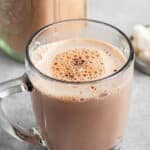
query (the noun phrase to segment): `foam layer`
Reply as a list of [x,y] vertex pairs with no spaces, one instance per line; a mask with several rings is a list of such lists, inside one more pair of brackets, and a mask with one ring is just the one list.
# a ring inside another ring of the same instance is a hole
[[72,50],[71,50],[57,55],[55,58],[53,63],[52,64],[52,72],[54,77],[60,79],[60,80],[73,81],[84,81],[93,80],[104,74],[104,66],[103,59],[98,52],[99,51],[87,49],[78,49],[80,48]]
[[44,45],[39,47],[32,55],[32,60],[34,64],[40,71],[49,76],[60,80],[69,81],[87,81],[96,80],[107,76],[111,74],[112,74],[118,70],[123,66],[125,62],[125,58],[119,49],[101,41],[97,41],[84,39],[73,39],[75,40],[70,40],[62,41],[51,44]]
[[[87,39],[71,39],[73,40],[62,41],[54,43],[50,43],[39,47],[32,53],[32,61],[34,64],[40,71],[49,76],[56,79],[68,81],[72,81],[75,83],[67,83],[61,82],[54,80],[46,80],[37,74],[28,74],[33,84],[33,86],[43,94],[50,97],[50,98],[55,97],[58,101],[65,102],[83,102],[91,100],[94,98],[96,100],[104,99],[114,94],[115,93],[120,92],[121,89],[126,87],[131,81],[130,71],[132,71],[132,69],[113,78],[105,80],[98,82],[86,82],[85,81],[97,80],[112,74],[121,68],[125,63],[126,59],[122,53],[119,49],[109,44],[102,41],[91,40]],[[85,83],[78,84],[77,81],[81,82],[85,82]]]

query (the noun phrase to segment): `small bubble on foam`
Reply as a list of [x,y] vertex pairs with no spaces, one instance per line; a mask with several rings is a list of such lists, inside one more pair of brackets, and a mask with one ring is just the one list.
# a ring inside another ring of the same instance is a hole
[[91,89],[95,91],[96,89],[96,87],[95,86],[91,86]]

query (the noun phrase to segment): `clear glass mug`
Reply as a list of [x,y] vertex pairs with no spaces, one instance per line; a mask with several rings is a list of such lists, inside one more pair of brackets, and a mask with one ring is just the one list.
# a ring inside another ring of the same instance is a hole
[[[125,34],[117,28],[109,24],[95,20],[81,19],[75,19],[71,20],[67,20],[48,25],[49,26],[44,27],[35,33],[26,46],[26,53],[25,57],[26,71],[23,76],[0,84],[0,102],[5,101],[5,97],[21,92],[27,91],[31,93],[32,102],[38,128],[34,128],[26,130],[15,124],[10,123],[3,111],[2,106],[0,109],[0,117],[1,125],[6,131],[19,140],[41,145],[53,150],[69,150],[86,149],[119,150],[124,130],[126,124],[129,106],[129,100],[131,91],[133,75],[134,53],[133,48],[129,40]],[[79,83],[59,81],[44,74],[33,65],[31,58],[32,52],[38,48],[41,45],[66,39],[71,39],[73,38],[85,38],[105,41],[119,48],[123,53],[127,60],[123,67],[116,72],[106,77],[99,80]],[[90,92],[89,86],[94,86],[102,87],[98,95],[98,102],[91,101],[74,104],[64,103],[58,102],[52,99],[53,93],[57,94],[57,91],[66,95],[70,94],[68,89],[72,89],[75,97],[80,95],[80,93],[85,93]],[[111,89],[111,95],[109,92]],[[48,95],[49,91],[50,95]]]

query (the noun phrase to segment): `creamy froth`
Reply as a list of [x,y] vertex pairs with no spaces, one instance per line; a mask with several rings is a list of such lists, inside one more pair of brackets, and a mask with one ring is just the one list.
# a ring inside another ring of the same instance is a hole
[[101,41],[97,41],[86,39],[72,39],[70,40],[66,40],[54,43],[51,44],[51,43],[44,45],[41,46],[34,51],[32,55],[32,60],[34,64],[40,71],[49,76],[55,78],[59,80],[68,81],[72,81],[76,82],[81,81],[90,81],[100,79],[104,77],[108,76],[119,70],[124,64],[126,60],[121,51],[117,48],[107,43]]
[[[30,76],[33,86],[44,94],[50,97],[55,97],[58,101],[65,102],[83,102],[88,101],[93,99],[93,98],[98,100],[111,95],[117,92],[124,87],[129,80],[126,76],[119,76],[111,80],[107,80],[104,82],[86,82],[89,81],[94,81],[108,76],[114,73],[123,67],[126,61],[126,59],[122,52],[116,47],[108,43],[102,41],[98,41],[89,39],[71,39],[69,40],[60,41],[58,42],[45,44],[40,46],[33,51],[31,55],[32,61],[36,68],[41,72],[52,78],[57,79],[59,81],[54,80],[46,80],[37,74]],[[67,81],[69,84],[66,84],[66,82],[59,82],[60,79],[62,81]],[[82,82],[87,84],[75,84],[79,82],[82,83]],[[71,81],[72,83],[69,83]]]

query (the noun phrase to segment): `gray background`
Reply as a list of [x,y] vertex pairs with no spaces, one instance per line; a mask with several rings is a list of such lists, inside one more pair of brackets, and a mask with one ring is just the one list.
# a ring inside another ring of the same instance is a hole
[[[130,111],[128,124],[124,140],[123,146],[123,150],[150,150],[150,77],[143,74],[135,70],[135,72],[133,91],[131,103],[131,107]],[[117,26],[125,32],[129,36],[131,32],[133,25],[137,23],[150,24],[150,0],[89,0],[89,18],[96,19],[110,23]],[[16,77],[23,74],[24,70],[24,66],[10,59],[4,54],[0,52],[0,82]],[[19,142],[11,137],[7,134],[0,128],[0,150],[38,150],[43,148],[37,146]],[[20,98],[16,97],[22,105],[20,109],[18,106],[17,101],[13,100],[12,104],[9,105],[10,111],[16,111],[17,113],[16,107],[18,110],[23,110],[22,114],[18,113],[18,115],[14,115],[14,113],[9,113],[13,116],[19,120],[28,120],[30,115],[30,110],[25,111],[24,107],[28,107],[28,101],[25,95]]]

